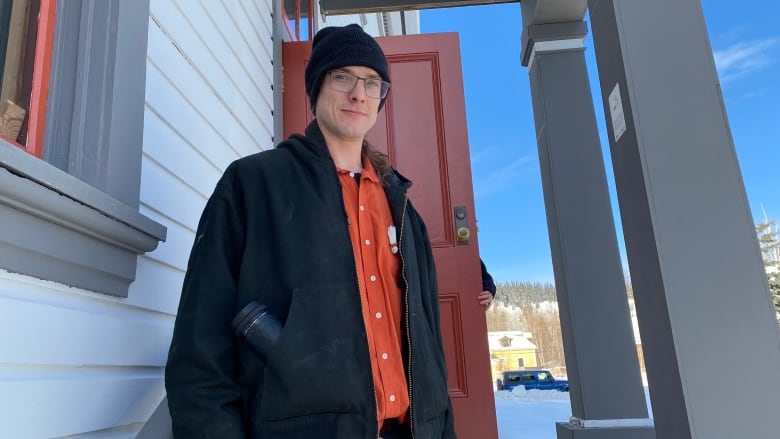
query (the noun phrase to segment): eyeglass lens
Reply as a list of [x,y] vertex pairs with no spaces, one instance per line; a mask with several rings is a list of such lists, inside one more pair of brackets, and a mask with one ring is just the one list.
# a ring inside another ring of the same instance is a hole
[[355,87],[358,80],[362,80],[364,84],[366,95],[371,98],[378,99],[384,98],[387,94],[390,87],[389,83],[378,78],[362,78],[349,73],[337,71],[330,72],[331,86],[336,91],[347,93],[351,92]]

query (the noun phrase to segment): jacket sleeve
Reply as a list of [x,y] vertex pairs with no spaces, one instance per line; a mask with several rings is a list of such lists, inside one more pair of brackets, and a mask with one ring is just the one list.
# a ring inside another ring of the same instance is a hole
[[[432,313],[434,317],[434,327],[438,343],[442,358],[444,358],[444,351],[441,331],[439,301],[439,292],[437,276],[432,248],[426,227],[421,217],[415,212],[419,223],[425,251],[425,258],[426,270],[428,274],[428,280],[430,299],[430,303],[432,303]],[[448,405],[444,423],[444,430],[442,434],[442,439],[456,439],[456,435],[454,425],[454,414],[451,399],[448,397]]]
[[227,178],[228,170],[209,199],[199,222],[184,281],[165,373],[165,382],[175,438],[242,439],[246,437],[242,415],[242,395],[237,379],[237,363],[231,322],[235,313],[237,282],[244,242],[244,226],[241,209]]
[[488,291],[495,297],[497,289],[493,278],[488,271],[483,261],[480,258],[481,270],[481,275],[482,279],[483,291]]

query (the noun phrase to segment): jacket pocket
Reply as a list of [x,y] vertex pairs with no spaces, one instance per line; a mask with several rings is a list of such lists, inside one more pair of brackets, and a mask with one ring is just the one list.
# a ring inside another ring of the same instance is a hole
[[325,413],[323,414],[317,414],[301,416],[285,419],[269,421],[255,420],[252,437],[259,439],[286,439],[290,438],[329,439],[338,439],[337,422],[337,414],[333,413]]
[[359,295],[353,283],[337,283],[294,289],[288,316],[281,333],[270,353],[263,374],[263,386],[256,412],[257,419],[271,421],[321,413],[353,413],[365,411],[367,407],[373,407],[372,378]]

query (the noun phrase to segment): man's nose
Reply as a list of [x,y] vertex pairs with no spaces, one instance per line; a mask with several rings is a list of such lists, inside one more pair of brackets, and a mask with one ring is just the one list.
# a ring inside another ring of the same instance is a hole
[[365,101],[366,97],[365,79],[358,78],[350,94],[350,98],[357,101]]

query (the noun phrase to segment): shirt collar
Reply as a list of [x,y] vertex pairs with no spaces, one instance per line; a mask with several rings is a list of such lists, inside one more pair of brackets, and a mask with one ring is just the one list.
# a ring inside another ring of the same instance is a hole
[[[379,183],[379,179],[373,166],[367,156],[364,155],[362,158],[362,162],[363,170],[360,174],[361,174],[361,180],[367,179],[375,183]],[[347,174],[351,173],[351,171],[343,169],[337,166],[336,167],[339,174]]]

